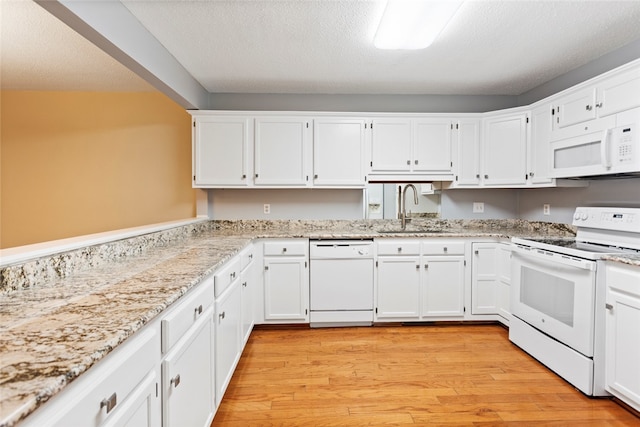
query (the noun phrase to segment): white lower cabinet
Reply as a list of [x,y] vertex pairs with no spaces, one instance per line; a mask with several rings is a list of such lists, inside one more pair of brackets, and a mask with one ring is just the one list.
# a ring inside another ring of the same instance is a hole
[[192,426],[203,427],[210,425],[215,411],[215,404],[214,391],[212,387],[214,373],[212,364],[213,356],[213,324],[212,320],[213,308],[203,312],[201,318],[166,356],[162,364],[163,406],[164,427]]
[[176,427],[186,425],[197,427],[210,425],[215,413],[215,397],[213,364],[214,356],[214,337],[213,314],[214,281],[212,277],[208,277],[188,294],[161,319],[163,356],[162,367],[163,427]]
[[216,395],[216,404],[218,406],[230,381],[242,351],[241,342],[242,314],[241,316],[242,304],[242,287],[238,276],[228,285],[222,293],[216,296],[215,305],[215,373]]
[[256,292],[259,278],[258,274],[259,264],[257,260],[257,256],[256,245],[251,244],[247,249],[242,251],[240,255],[241,263],[240,281],[242,306],[241,310],[242,338],[242,345],[244,346],[248,340],[255,323],[256,311],[255,303],[256,299]]
[[509,243],[491,242],[472,243],[472,250],[473,254],[472,261],[471,304],[471,315],[500,315],[499,321],[507,324],[510,317],[509,301],[510,289],[510,247]]
[[640,411],[640,294],[640,268],[616,263],[608,263],[606,267],[606,332],[605,369],[606,390],[635,409]]
[[375,321],[412,321],[459,318],[464,317],[465,242],[430,239],[422,242],[418,239],[382,239],[377,241],[376,280],[376,298]]
[[146,327],[67,387],[64,392],[55,397],[38,411],[27,418],[21,426],[42,426],[125,427],[151,427],[160,425],[161,413],[161,402],[157,387],[159,380],[159,359],[160,338],[157,323]]
[[309,323],[309,281],[308,258],[308,239],[271,240],[264,243],[263,274],[263,285],[264,323]]

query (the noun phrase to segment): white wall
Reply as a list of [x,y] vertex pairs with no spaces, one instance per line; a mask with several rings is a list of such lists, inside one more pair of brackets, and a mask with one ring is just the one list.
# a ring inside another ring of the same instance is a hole
[[[363,190],[295,189],[237,189],[218,189],[209,191],[209,210],[211,219],[258,219],[269,220],[292,219],[362,219],[364,214]],[[264,204],[270,204],[271,214],[264,214]]]
[[[446,219],[510,219],[518,217],[518,190],[510,189],[456,189],[454,190],[443,190],[441,196],[441,218]],[[473,213],[473,202],[484,202],[484,213]]]

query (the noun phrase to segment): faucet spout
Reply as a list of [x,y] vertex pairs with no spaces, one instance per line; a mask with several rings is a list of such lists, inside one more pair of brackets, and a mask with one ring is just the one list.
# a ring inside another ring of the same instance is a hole
[[402,230],[406,229],[406,223],[411,220],[407,218],[406,211],[406,194],[409,187],[413,190],[414,202],[415,205],[418,205],[418,195],[416,187],[412,184],[406,184],[402,192],[402,196],[401,198],[402,202],[401,204],[402,208],[401,215],[401,226]]

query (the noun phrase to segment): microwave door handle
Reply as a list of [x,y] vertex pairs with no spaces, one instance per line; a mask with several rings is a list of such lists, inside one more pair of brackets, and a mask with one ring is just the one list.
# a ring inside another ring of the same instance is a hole
[[606,129],[603,135],[601,145],[601,153],[602,165],[607,169],[611,169],[612,166],[611,161],[611,148],[610,143],[611,129]]

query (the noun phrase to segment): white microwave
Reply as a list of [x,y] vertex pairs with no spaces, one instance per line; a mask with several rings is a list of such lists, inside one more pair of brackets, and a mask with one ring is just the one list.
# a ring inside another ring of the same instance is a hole
[[[624,125],[610,128],[598,129],[593,132],[551,142],[551,176],[555,178],[578,178],[601,177],[621,175],[640,175],[640,120],[633,120]],[[622,116],[626,117],[633,116],[639,117],[635,114]]]

